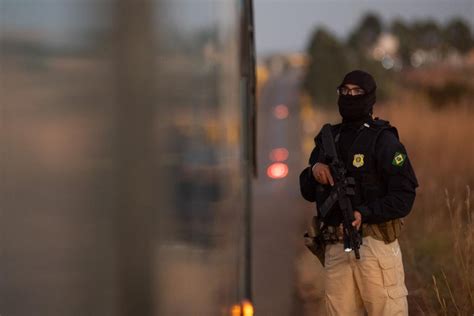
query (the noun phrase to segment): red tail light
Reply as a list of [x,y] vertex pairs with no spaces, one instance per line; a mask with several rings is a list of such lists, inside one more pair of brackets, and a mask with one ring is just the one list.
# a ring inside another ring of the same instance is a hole
[[278,162],[271,164],[267,169],[267,176],[273,179],[280,179],[286,177],[288,173],[288,167],[285,163]]

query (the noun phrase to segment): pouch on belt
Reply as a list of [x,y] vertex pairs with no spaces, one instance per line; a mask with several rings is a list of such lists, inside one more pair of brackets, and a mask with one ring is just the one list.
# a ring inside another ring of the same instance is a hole
[[387,244],[392,242],[396,240],[400,235],[401,230],[403,225],[403,219],[400,218],[377,224],[363,224],[363,237],[370,236],[378,240],[383,241]]
[[305,246],[317,257],[323,266],[325,261],[325,248],[326,248],[324,240],[322,238],[321,223],[317,216],[313,216],[309,229],[305,232],[304,237]]

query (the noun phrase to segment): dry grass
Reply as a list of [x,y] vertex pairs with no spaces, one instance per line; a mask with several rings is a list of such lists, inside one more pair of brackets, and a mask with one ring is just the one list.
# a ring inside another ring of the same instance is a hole
[[474,311],[474,226],[471,206],[471,188],[474,182],[474,102],[466,99],[463,104],[454,105],[438,111],[431,110],[426,100],[419,96],[407,94],[400,99],[379,107],[376,114],[391,121],[398,128],[402,141],[406,147],[420,183],[415,204],[411,213],[408,217],[401,241],[405,256],[404,260],[408,286],[410,290],[411,315],[472,315]]
[[[441,270],[441,275],[437,278],[435,274],[432,275],[433,283],[433,288],[439,305],[440,311],[443,315],[471,315],[474,309],[474,226],[472,212],[470,207],[471,191],[469,186],[467,186],[465,200],[457,204],[455,198],[451,198],[447,190],[445,191],[446,201],[446,209],[448,210],[450,221],[450,239],[453,243],[451,250],[448,255],[451,259],[451,264],[447,266],[449,277],[445,271],[445,266]],[[442,277],[441,283],[437,280]]]

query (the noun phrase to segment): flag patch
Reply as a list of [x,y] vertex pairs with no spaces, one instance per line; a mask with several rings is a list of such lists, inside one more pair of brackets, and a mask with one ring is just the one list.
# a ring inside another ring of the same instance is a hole
[[392,165],[400,167],[403,165],[406,159],[406,154],[400,153],[401,152],[396,152],[392,161]]

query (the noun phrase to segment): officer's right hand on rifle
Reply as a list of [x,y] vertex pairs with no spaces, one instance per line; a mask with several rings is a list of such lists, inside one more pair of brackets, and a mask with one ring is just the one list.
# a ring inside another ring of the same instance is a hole
[[[322,163],[317,162],[312,168],[313,175],[316,180],[317,181],[321,184],[334,186],[334,181],[332,176],[330,170],[329,166],[323,163]],[[362,222],[362,216],[360,212],[356,210],[354,210],[354,216],[355,220],[352,222],[352,226],[356,227],[358,231],[360,227]]]
[[321,163],[317,163],[313,166],[312,170],[314,178],[321,184],[326,185],[331,184],[329,185],[334,186],[334,181],[330,171],[330,169],[328,165]]

